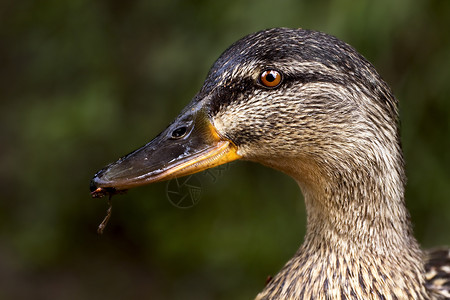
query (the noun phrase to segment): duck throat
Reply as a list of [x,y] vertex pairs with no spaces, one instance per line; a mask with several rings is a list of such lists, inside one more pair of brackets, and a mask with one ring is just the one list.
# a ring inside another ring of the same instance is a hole
[[296,254],[273,279],[256,299],[429,299],[425,290],[422,254],[412,232],[409,215],[404,203],[404,181],[403,166],[391,167],[373,164],[369,167],[329,169],[321,168],[320,164],[314,163],[303,164],[283,170],[297,179],[304,195],[307,212],[307,231],[304,242]]
[[307,214],[307,232],[305,238],[305,244],[327,245],[333,249],[340,249],[344,252],[361,251],[382,255],[388,255],[392,253],[394,248],[398,251],[409,250],[418,251],[417,243],[413,235],[409,214],[404,203],[404,173],[401,161],[395,164],[391,164],[377,160],[369,161],[356,167],[354,161],[346,160],[338,170],[321,168],[317,166],[315,179],[303,178],[298,181],[304,195]]

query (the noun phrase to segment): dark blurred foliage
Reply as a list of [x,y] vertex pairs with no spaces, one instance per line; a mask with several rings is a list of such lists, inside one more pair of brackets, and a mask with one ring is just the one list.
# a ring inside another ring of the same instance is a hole
[[251,163],[235,162],[215,179],[207,174],[197,175],[202,184],[202,199],[195,207],[182,210],[171,205],[167,198],[165,183],[139,188],[114,198],[112,220],[101,237],[95,230],[107,210],[106,200],[90,199],[88,185],[96,170],[148,141],[163,129],[199,89],[210,65],[232,42],[249,33],[269,27],[302,27],[328,32],[351,44],[372,62],[391,86],[401,102],[402,136],[409,178],[407,201],[419,240],[425,248],[450,243],[450,16],[450,1],[439,0],[359,1],[304,1],[292,0],[270,1],[175,1],[127,1],[50,0],[46,1],[1,1],[0,6],[0,166],[1,199],[0,204],[0,299],[250,299],[262,288],[266,277],[277,272],[301,244],[306,222],[301,194],[293,180],[282,174]]

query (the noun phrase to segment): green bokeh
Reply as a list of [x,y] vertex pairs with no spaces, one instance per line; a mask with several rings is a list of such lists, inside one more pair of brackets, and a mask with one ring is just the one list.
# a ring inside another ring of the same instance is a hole
[[112,218],[102,237],[95,231],[107,209],[106,201],[89,198],[89,180],[97,169],[140,146],[160,132],[190,100],[200,87],[211,64],[231,43],[250,32],[276,26],[309,28],[331,33],[349,43],[370,60],[392,87],[401,104],[402,136],[408,175],[407,204],[410,209],[417,237],[424,247],[450,244],[450,40],[450,1],[435,0],[363,1],[304,1],[292,0],[270,1],[122,1],[8,1],[0,4],[0,182],[2,193],[0,204],[0,299],[250,299],[262,288],[266,277],[275,274],[300,245],[306,222],[301,194],[293,180],[282,174],[251,163],[235,162],[215,179],[206,174],[197,175],[202,183],[202,198],[198,205],[189,209],[177,209],[167,200],[165,182],[141,188],[114,198]]

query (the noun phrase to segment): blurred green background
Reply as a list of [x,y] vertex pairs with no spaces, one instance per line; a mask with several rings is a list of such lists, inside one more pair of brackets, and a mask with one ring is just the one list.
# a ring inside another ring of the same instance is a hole
[[401,104],[402,136],[408,175],[407,204],[411,212],[416,235],[424,247],[450,244],[450,1],[441,0],[323,1],[274,0],[246,1],[174,1],[122,1],[55,0],[51,1],[1,1],[0,6],[0,188],[0,299],[250,299],[262,288],[267,276],[275,274],[295,252],[302,240],[306,221],[301,194],[294,181],[283,174],[246,162],[233,163],[214,180],[210,175],[196,175],[202,184],[201,200],[194,208],[178,209],[168,202],[165,182],[140,188],[114,198],[112,219],[102,236],[95,231],[107,209],[106,199],[90,199],[88,182],[97,170],[143,144],[164,129],[199,89],[212,63],[232,42],[249,33],[269,27],[299,27],[320,30],[335,35],[352,45],[373,63],[393,89]]

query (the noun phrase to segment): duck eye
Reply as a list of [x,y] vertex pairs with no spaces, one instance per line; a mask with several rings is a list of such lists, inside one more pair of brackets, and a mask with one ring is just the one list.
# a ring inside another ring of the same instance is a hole
[[272,88],[278,86],[281,82],[282,78],[281,73],[275,70],[267,70],[263,72],[262,72],[260,76],[260,80],[261,82],[264,86]]
[[187,131],[187,127],[180,127],[176,129],[172,132],[172,138],[176,139],[179,138],[183,137],[186,133]]

